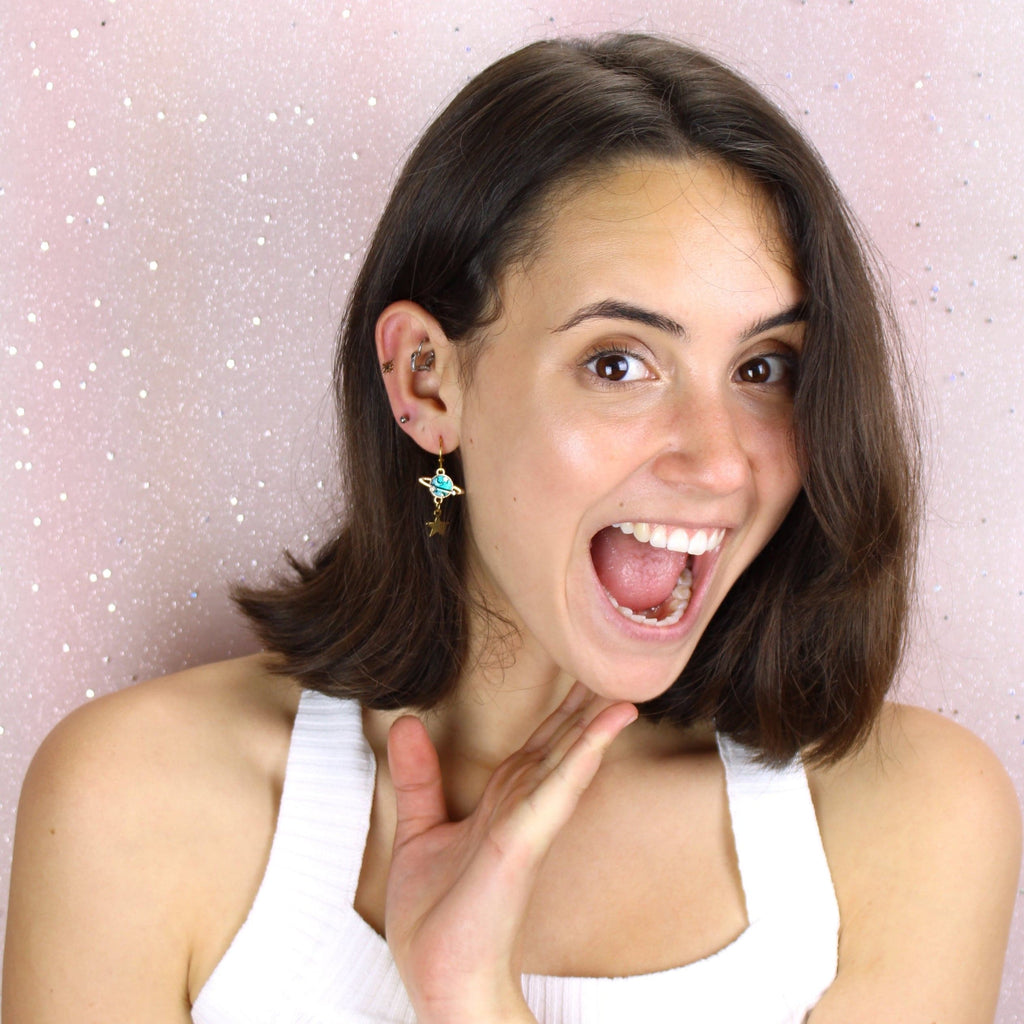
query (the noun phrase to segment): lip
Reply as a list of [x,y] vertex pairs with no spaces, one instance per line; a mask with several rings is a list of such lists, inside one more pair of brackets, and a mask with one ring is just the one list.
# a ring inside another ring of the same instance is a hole
[[[591,582],[602,618],[627,636],[647,644],[654,642],[665,643],[679,642],[692,632],[701,615],[706,595],[715,573],[720,556],[729,540],[732,531],[726,527],[696,526],[692,524],[672,523],[668,520],[638,519],[637,522],[648,522],[681,527],[687,529],[724,530],[724,538],[715,550],[693,558],[693,579],[691,596],[687,607],[679,621],[669,626],[644,625],[627,618],[615,608],[597,575],[592,559],[588,559]],[[630,521],[623,518],[619,522]]]

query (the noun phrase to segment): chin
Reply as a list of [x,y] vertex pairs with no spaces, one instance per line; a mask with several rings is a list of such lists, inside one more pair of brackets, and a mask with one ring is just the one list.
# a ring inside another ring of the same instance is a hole
[[620,652],[584,657],[568,674],[581,681],[596,694],[611,700],[622,700],[637,704],[648,702],[664,694],[676,682],[686,665],[689,655],[689,644],[685,652],[674,652],[673,656],[667,658],[668,651],[661,651],[659,656],[651,652],[623,656]]

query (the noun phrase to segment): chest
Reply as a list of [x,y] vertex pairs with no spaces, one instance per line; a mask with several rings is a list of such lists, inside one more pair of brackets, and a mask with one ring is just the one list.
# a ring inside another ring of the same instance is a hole
[[[746,928],[747,918],[721,764],[714,752],[683,759],[678,763],[603,769],[554,843],[542,867],[523,927],[523,972],[530,974],[594,977],[646,974],[697,961],[727,946]],[[394,831],[393,800],[387,775],[379,772],[354,908],[379,933],[383,934],[385,893]]]

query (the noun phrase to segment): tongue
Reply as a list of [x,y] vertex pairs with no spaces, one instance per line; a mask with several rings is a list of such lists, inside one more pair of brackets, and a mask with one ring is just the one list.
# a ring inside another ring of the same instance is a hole
[[619,605],[638,612],[657,608],[670,596],[686,563],[687,554],[652,547],[633,538],[614,527],[609,527],[596,534],[591,545],[592,558],[599,580]]

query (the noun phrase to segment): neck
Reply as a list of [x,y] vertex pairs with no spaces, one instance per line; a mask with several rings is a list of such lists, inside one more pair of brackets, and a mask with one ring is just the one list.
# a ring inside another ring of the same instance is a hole
[[[559,669],[545,653],[533,650],[515,634],[496,637],[492,629],[488,644],[473,644],[464,670],[451,696],[429,711],[415,713],[424,722],[443,764],[474,765],[490,774],[510,754],[521,747],[542,721],[552,713],[573,685],[573,679]],[[385,749],[387,732],[393,722],[408,711],[372,712],[367,721],[367,737],[379,756]]]
[[442,757],[453,756],[491,771],[515,750],[522,746],[542,721],[554,711],[575,681],[550,661],[546,654],[539,654],[517,640],[510,640],[503,650],[475,660],[461,678],[452,698],[423,717]]
[[[541,648],[515,636],[494,641],[493,632],[485,654],[471,657],[451,697],[431,710],[419,713],[439,754],[448,806],[454,818],[462,818],[473,809],[496,767],[524,744],[541,722],[553,712],[575,682]],[[675,755],[689,749],[706,749],[714,744],[712,728],[681,730],[673,726],[654,724],[641,719],[618,736],[603,760],[607,764],[636,757],[655,758]],[[386,770],[386,740],[391,724],[406,711],[365,713],[363,725],[380,767]]]

